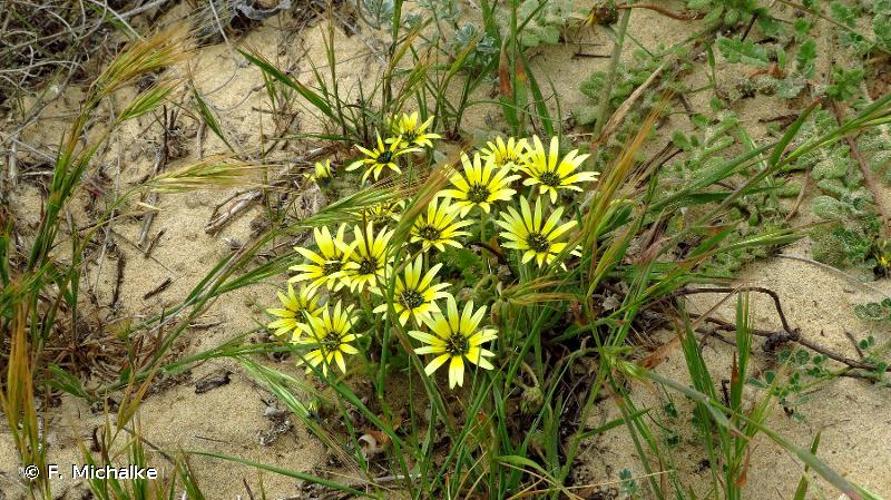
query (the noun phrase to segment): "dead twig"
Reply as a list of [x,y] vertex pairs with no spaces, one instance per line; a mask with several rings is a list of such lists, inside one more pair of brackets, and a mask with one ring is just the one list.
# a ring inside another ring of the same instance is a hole
[[660,76],[667,65],[667,62],[663,62],[660,66],[655,69],[643,84],[633,91],[631,95],[621,104],[607,121],[594,145],[604,144],[623,121],[633,106],[638,100],[645,90],[649,88],[657,79]]
[[779,296],[776,292],[768,288],[759,286],[740,286],[738,287],[710,287],[702,288],[682,289],[670,294],[667,298],[698,294],[717,293],[725,293],[730,294],[744,292],[755,292],[765,294],[771,298],[783,328],[785,332],[792,336],[797,336],[799,333],[798,329],[793,329],[789,323],[783,310]]
[[[169,148],[170,130],[175,126],[176,116],[176,111],[171,111],[168,117],[166,105],[162,108],[163,116],[163,120],[162,124],[163,130],[162,139],[150,177],[155,177],[166,167],[169,157]],[[156,215],[156,211],[150,211],[145,216],[136,245],[147,254],[149,247],[146,247],[146,242],[150,228]],[[158,202],[158,193],[152,192],[148,196],[144,202],[153,206]]]
[[111,308],[115,308],[119,301],[120,296],[120,292],[124,278],[124,272],[126,265],[126,258],[123,252],[117,251],[117,263],[115,285],[113,290],[113,294],[111,304],[110,303]]
[[[230,222],[237,216],[249,208],[263,197],[264,188],[258,188],[243,193],[232,198],[215,208],[209,221],[205,226],[205,233],[212,234],[217,232]],[[300,157],[292,161],[293,166],[304,165],[334,151],[334,146],[326,146],[310,150]],[[286,186],[294,169],[290,169],[271,183],[270,187],[282,187]]]
[[805,176],[804,182],[798,195],[795,202],[787,214],[784,218],[784,223],[788,223],[797,213],[804,199],[805,195],[808,191],[808,188],[810,184],[810,175]]
[[[857,162],[866,185],[873,197],[876,208],[882,220],[882,235],[886,237],[889,233],[889,224],[891,224],[891,207],[879,184],[865,159],[861,154],[855,138],[850,135],[846,135],[845,139],[849,147],[852,156]],[[832,105],[838,124],[841,125],[845,122],[845,113],[840,104],[836,100],[831,100]]]
[[[810,350],[826,356],[828,358],[848,366],[849,368],[870,371],[874,371],[878,368],[875,365],[848,357],[838,353],[822,345],[801,337],[800,335],[794,338],[789,338],[787,332],[759,329],[750,329],[751,333],[756,336],[768,338],[784,338],[788,341],[796,343]],[[712,317],[704,318],[706,322],[713,324],[716,330],[727,332],[737,331],[737,324]],[[886,372],[891,371],[891,365],[885,369]]]
[[[707,293],[724,293],[731,294],[743,292],[754,292],[763,293],[771,297],[782,326],[782,330],[769,330],[753,328],[749,330],[753,335],[766,338],[764,347],[765,351],[771,352],[784,343],[792,342],[844,365],[848,368],[873,372],[880,370],[887,372],[891,371],[891,365],[883,368],[867,361],[850,358],[826,347],[801,336],[799,329],[793,329],[788,321],[778,294],[774,291],[765,287],[755,286],[743,286],[739,287],[717,287],[686,289],[679,290],[665,298]],[[737,330],[737,324],[710,316],[691,313],[689,314],[699,320],[710,324],[712,328],[698,332],[713,335],[717,332],[733,332]]]
[[866,358],[858,343],[851,333],[844,329],[844,335],[848,338],[859,357],[862,362]]
[[622,10],[627,9],[644,9],[653,11],[675,20],[685,21],[689,21],[701,19],[705,17],[705,13],[691,12],[677,13],[659,5],[650,3],[637,3],[635,4],[617,5],[616,9]]
[[143,300],[146,300],[162,292],[168,288],[172,283],[172,279],[168,277],[162,282],[159,286],[143,295]]
[[149,258],[154,248],[155,248],[159,241],[166,231],[166,229],[161,229],[150,242],[143,252],[143,258]]

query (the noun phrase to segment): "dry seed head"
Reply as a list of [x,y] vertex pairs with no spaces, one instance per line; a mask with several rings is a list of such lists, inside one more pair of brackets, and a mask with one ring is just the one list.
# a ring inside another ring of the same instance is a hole
[[97,98],[102,98],[125,86],[134,82],[141,76],[151,72],[162,70],[188,58],[190,54],[190,41],[188,29],[185,25],[178,25],[159,32],[149,38],[135,42],[116,57],[112,61],[100,75],[94,83],[92,91]]
[[248,182],[246,176],[261,166],[248,164],[224,155],[218,155],[205,158],[197,162],[172,169],[147,181],[145,187],[154,192],[182,192],[196,189],[223,188],[239,185],[244,185]]

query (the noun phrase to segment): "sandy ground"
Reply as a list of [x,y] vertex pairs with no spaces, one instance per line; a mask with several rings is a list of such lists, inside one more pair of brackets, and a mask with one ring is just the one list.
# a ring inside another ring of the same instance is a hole
[[[823,382],[804,391],[807,401],[794,407],[794,417],[787,415],[779,404],[772,404],[766,424],[801,448],[808,449],[818,431],[822,433],[818,456],[848,479],[882,496],[891,493],[891,483],[884,473],[891,465],[891,459],[886,446],[891,418],[885,410],[891,397],[889,388],[850,378],[841,378],[828,382]],[[873,334],[879,346],[891,341],[891,330],[860,321],[852,312],[853,305],[879,299],[891,290],[891,281],[874,282],[867,288],[846,277],[805,262],[778,257],[752,266],[739,277],[738,284],[761,285],[775,290],[782,298],[783,307],[792,326],[800,329],[803,337],[821,344],[837,352],[856,359],[857,354],[845,331],[859,340]],[[667,447],[674,467],[688,484],[701,485],[696,493],[705,494],[710,483],[710,472],[699,464],[707,457],[690,421],[692,403],[679,394],[665,393],[639,384],[632,392],[638,408],[653,408],[653,420],[668,424],[678,432],[679,444]],[[749,498],[780,499],[791,498],[803,472],[801,463],[762,434],[754,440],[746,491]],[[617,428],[591,440],[582,456],[585,465],[576,471],[577,478],[587,484],[618,480],[619,471],[627,467],[637,478],[644,473],[627,429]],[[715,380],[728,379],[734,351],[732,347],[711,338],[702,351]],[[766,329],[780,327],[772,301],[765,295],[751,294],[752,323]],[[691,383],[681,348],[677,346],[655,371],[661,375],[685,384]],[[691,299],[690,312],[706,312],[724,299],[724,295],[710,294]],[[751,372],[758,373],[776,366],[771,357],[762,352],[761,339],[755,341],[755,361]],[[613,404],[604,404],[588,424],[594,427],[619,417],[620,413]],[[815,480],[808,498],[838,498],[836,490],[811,473]],[[729,321],[735,320],[736,299],[724,301],[713,315]],[[808,249],[805,241],[784,249],[786,255],[802,255]],[[652,334],[663,342],[670,342],[675,334],[661,330]],[[670,400],[681,415],[672,419],[664,409]],[[747,396],[751,402],[763,396],[753,389]],[[603,486],[604,492],[618,485]],[[830,369],[842,367],[830,362]],[[669,434],[656,437],[668,440]]]
[[[155,446],[171,452],[181,449],[214,451],[303,471],[324,471],[327,455],[322,445],[297,425],[266,446],[259,439],[276,424],[265,416],[273,398],[227,362],[210,362],[195,368],[179,383],[147,398],[139,414],[144,437]],[[114,224],[115,240],[127,260],[118,315],[147,315],[179,301],[232,246],[249,238],[255,207],[213,237],[203,230],[215,206],[230,192],[201,192],[184,195],[162,195],[151,233],[165,232],[149,260],[133,248],[142,224],[125,219]],[[891,494],[891,483],[881,472],[888,470],[891,454],[882,444],[891,440],[891,419],[884,410],[891,399],[887,389],[850,379],[842,379],[820,387],[811,401],[798,409],[804,421],[791,420],[776,406],[769,424],[802,446],[808,446],[816,431],[824,431],[819,455],[850,478],[880,493]],[[851,305],[876,297],[875,293],[821,268],[788,259],[773,259],[753,266],[740,279],[740,283],[765,283],[781,293],[791,320],[806,335],[848,354],[852,349],[844,330],[863,336],[871,328],[852,316]],[[260,143],[262,134],[276,130],[268,113],[260,73],[223,43],[199,49],[189,63],[191,76],[241,148]],[[239,291],[222,297],[202,320],[220,325],[188,333],[184,353],[195,353],[219,344],[265,320],[262,310],[273,300],[272,284]],[[310,58],[323,67],[322,26],[312,26],[297,35],[286,35],[288,18],[277,15],[237,42],[257,49],[307,82]],[[143,119],[124,128],[102,158],[121,187],[140,179],[151,167],[159,139],[159,127]],[[579,46],[569,44],[539,50],[532,59],[535,70],[551,79],[565,111],[586,102],[577,84],[606,63],[601,59],[573,57]],[[802,465],[760,437],[752,458],[747,488],[751,498],[788,498],[801,473]],[[593,483],[617,479],[620,469],[641,470],[626,430],[616,429],[587,444],[575,476],[578,482]],[[69,397],[50,415],[50,459],[62,464],[81,462],[76,442],[87,440],[103,417]],[[260,474],[254,469],[195,457],[190,461],[207,498],[233,498],[246,493],[245,484],[259,492]],[[381,67],[368,48],[383,43],[373,32],[350,37],[336,31],[342,88],[355,91],[358,79],[373,77]],[[694,28],[688,23],[669,20],[644,10],[633,12],[631,35],[645,47],[682,41]],[[26,141],[51,149],[78,99],[74,88],[45,112],[48,117],[27,131]],[[0,432],[0,489],[12,499],[24,495],[16,477],[17,458],[5,432]],[[737,109],[744,123],[758,130],[760,118],[782,114],[783,103],[762,96]],[[695,478],[702,455],[691,433],[675,448],[675,463],[681,474]],[[463,128],[472,136],[487,136],[500,112],[487,105],[470,109]],[[15,194],[14,207],[25,223],[36,221],[40,192],[24,183]],[[283,498],[299,493],[297,481],[267,473],[261,479],[269,498]],[[100,270],[92,269],[97,292],[107,304],[115,279],[114,258],[108,257]],[[705,351],[716,373],[726,373],[732,351],[727,346],[711,341]],[[198,154],[198,123],[190,116],[181,116],[184,149],[192,158]],[[194,382],[221,369],[233,371],[229,384],[197,395]],[[612,41],[605,33],[596,31],[579,35],[587,51],[608,53]],[[661,374],[684,381],[683,355],[677,350],[658,369]],[[634,394],[640,405],[661,408],[664,396],[641,387]],[[759,326],[775,323],[769,304],[756,297],[754,318]],[[302,111],[291,131],[315,131],[317,121],[309,111]],[[206,131],[201,152],[205,155],[224,151],[223,143]],[[80,498],[77,485],[61,480],[53,488],[63,498]],[[607,421],[617,416],[613,405],[604,403],[594,420]],[[306,145],[292,144],[277,153],[282,159],[299,154]],[[146,300],[142,296],[169,278],[173,281],[166,290]],[[708,109],[708,99],[704,94],[690,98],[695,109]],[[685,116],[672,117],[666,127],[690,127]],[[692,307],[707,308],[712,297],[700,297]],[[882,341],[889,339],[887,331],[872,331]],[[684,419],[683,398],[673,397]],[[669,332],[651,332],[660,339],[670,340]],[[807,254],[805,245],[786,251]],[[169,466],[155,454],[156,466]],[[630,43],[624,55],[629,58],[635,44]],[[883,282],[874,285],[888,291],[891,286]],[[703,79],[701,71],[688,78]]]

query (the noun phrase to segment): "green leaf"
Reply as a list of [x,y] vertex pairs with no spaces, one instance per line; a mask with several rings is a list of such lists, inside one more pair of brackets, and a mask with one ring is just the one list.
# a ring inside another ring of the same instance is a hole
[[735,39],[720,37],[716,42],[719,50],[727,61],[733,63],[741,63],[759,67],[767,67],[770,63],[766,49],[762,46],[750,41],[742,41]]
[[277,80],[296,91],[317,109],[330,118],[336,119],[336,116],[330,104],[319,94],[297,80],[287,75],[273,65],[261,55],[258,53],[254,53],[241,49],[237,49],[247,60],[256,66],[267,75]]
[[365,496],[363,491],[357,490],[347,485],[302,472],[283,468],[277,466],[253,461],[221,453],[209,452],[194,450],[184,452],[191,455],[196,455],[219,459],[231,462],[238,463],[259,469],[264,470],[307,482],[321,485],[334,490],[341,491],[360,497]]
[[833,69],[832,74],[832,84],[826,89],[826,94],[834,99],[844,101],[848,100],[860,93],[860,85],[864,76],[864,70],[860,68],[847,69],[839,67]]
[[820,195],[815,198],[812,203],[812,211],[819,217],[829,220],[835,220],[846,219],[848,212],[844,203],[830,196],[824,195]]
[[847,26],[852,27],[856,26],[857,17],[856,13],[851,8],[839,1],[835,1],[830,4],[830,16],[837,21]]
[[[891,313],[888,308],[879,303],[871,302],[869,303],[859,304],[854,307],[854,312],[857,317],[864,321],[876,322],[890,319],[889,318],[889,313]],[[866,346],[861,345],[862,349]]]
[[207,126],[217,137],[221,139],[226,146],[233,152],[236,152],[232,145],[227,138],[225,133],[216,115],[204,99],[197,89],[193,87],[193,95],[196,101],[199,113]]
[[815,71],[815,64],[817,53],[817,47],[816,42],[812,37],[803,42],[801,45],[796,56],[797,65],[796,69],[798,73],[807,78],[813,78]]
[[173,83],[167,83],[154,86],[137,96],[121,113],[117,119],[121,122],[141,116],[155,109],[165,101],[167,97],[174,89],[176,85]]
[[847,175],[849,168],[849,158],[840,154],[831,154],[835,151],[830,151],[822,152],[820,159],[813,165],[811,175],[815,180],[830,179],[839,179],[843,178]]

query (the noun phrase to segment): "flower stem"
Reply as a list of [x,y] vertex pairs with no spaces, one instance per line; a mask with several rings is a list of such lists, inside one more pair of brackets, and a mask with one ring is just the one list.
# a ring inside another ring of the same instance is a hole
[[488,215],[484,210],[480,209],[480,224],[479,228],[480,236],[480,242],[486,243],[485,231],[485,227],[487,223]]
[[600,97],[600,104],[594,130],[595,137],[600,133],[605,123],[610,110],[609,102],[609,98],[616,79],[619,64],[624,44],[625,36],[629,22],[632,9],[628,8],[622,12],[622,16],[619,23],[616,35],[616,39],[611,57],[607,78]]

